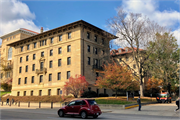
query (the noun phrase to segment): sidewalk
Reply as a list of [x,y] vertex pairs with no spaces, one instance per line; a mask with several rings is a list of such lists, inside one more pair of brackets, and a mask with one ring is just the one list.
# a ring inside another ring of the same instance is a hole
[[[102,109],[100,110],[104,113],[107,113],[120,114],[139,115],[147,115],[162,116],[179,117],[180,117],[180,111],[174,112],[174,108],[175,109],[178,107],[173,103],[170,104],[153,104],[142,106],[142,111],[138,111],[138,107],[133,108],[129,109]],[[57,114],[57,109],[58,111],[59,107],[55,107],[52,109],[51,109],[49,104],[43,104],[47,106],[45,106],[41,108],[39,108],[34,104],[32,107],[28,108],[26,103],[26,105],[24,104],[23,106],[23,103],[21,107],[19,107],[14,105],[10,106],[5,105],[1,106],[1,109],[14,109],[18,110],[23,109],[29,109],[33,111],[33,109],[36,109],[36,112],[40,112],[41,114],[41,112],[45,113],[43,112],[50,114]]]

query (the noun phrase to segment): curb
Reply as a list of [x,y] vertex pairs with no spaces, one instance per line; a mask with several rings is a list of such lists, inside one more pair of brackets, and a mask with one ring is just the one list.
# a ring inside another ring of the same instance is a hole
[[[125,109],[128,109],[140,106],[136,103],[137,104],[133,104],[125,105]],[[159,102],[150,102],[148,103],[143,103],[140,105],[146,105],[153,104],[157,104]]]

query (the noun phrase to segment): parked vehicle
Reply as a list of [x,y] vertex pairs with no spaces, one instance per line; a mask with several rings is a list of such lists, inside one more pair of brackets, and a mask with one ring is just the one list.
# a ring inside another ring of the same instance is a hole
[[156,98],[158,102],[165,103],[165,102],[168,103],[168,102],[171,103],[171,97],[169,93],[167,92],[161,92],[163,93],[158,93]]
[[93,118],[96,118],[103,113],[101,111],[94,99],[82,99],[80,100],[74,100],[70,102],[70,103],[63,107],[59,109],[57,113],[58,113],[59,117],[63,117],[65,115],[75,115],[80,116],[84,119],[88,117],[89,116],[93,116]]

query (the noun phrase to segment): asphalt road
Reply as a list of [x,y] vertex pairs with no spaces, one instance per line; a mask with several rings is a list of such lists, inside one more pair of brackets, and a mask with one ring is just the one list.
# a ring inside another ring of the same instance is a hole
[[[76,120],[81,119],[80,117],[76,117],[66,116],[61,118],[57,116],[56,110],[46,109],[26,109],[6,108],[1,108],[1,120]],[[114,113],[106,112],[99,116],[97,119],[106,120],[179,120],[179,118],[174,116],[161,116],[149,115],[131,114],[125,113],[127,114],[119,113]],[[90,119],[94,119],[91,117],[87,118]],[[139,112],[141,112],[140,110]]]

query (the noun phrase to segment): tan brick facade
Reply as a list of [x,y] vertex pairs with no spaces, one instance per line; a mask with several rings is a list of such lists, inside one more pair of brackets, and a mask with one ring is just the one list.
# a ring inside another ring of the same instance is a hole
[[[102,64],[104,60],[102,53],[109,55],[109,41],[117,37],[100,29],[86,22],[81,20],[64,26],[35,35],[9,44],[7,45],[13,47],[13,58],[12,58],[14,62],[13,67],[13,79],[12,96],[18,96],[16,95],[22,96],[26,95],[28,96],[32,95],[36,96],[41,94],[42,95],[58,95],[64,84],[68,79],[68,71],[70,72],[70,76],[74,77],[77,74],[85,76],[87,81],[90,83],[89,89],[96,91],[98,89],[93,86],[96,80],[96,71]],[[98,93],[103,93],[107,90],[101,89]],[[97,69],[92,69],[96,62]],[[44,52],[44,57],[41,56],[42,52]],[[70,50],[68,53],[68,46],[70,46]],[[33,61],[33,54],[35,54],[35,58]],[[61,59],[61,66],[58,61]],[[59,48],[61,48],[61,53],[59,53]],[[33,64],[35,64],[35,67],[33,71]],[[112,93],[112,91],[107,91],[107,93]],[[96,43],[95,36],[97,36],[97,41]],[[33,47],[36,42],[36,48]],[[88,61],[90,57],[90,66]],[[23,52],[21,50],[23,46]],[[19,71],[21,66],[21,72]],[[42,75],[43,79],[40,79]],[[53,37],[53,42],[51,40]],[[90,47],[90,52],[88,51]],[[26,60],[28,57],[28,61]]]

